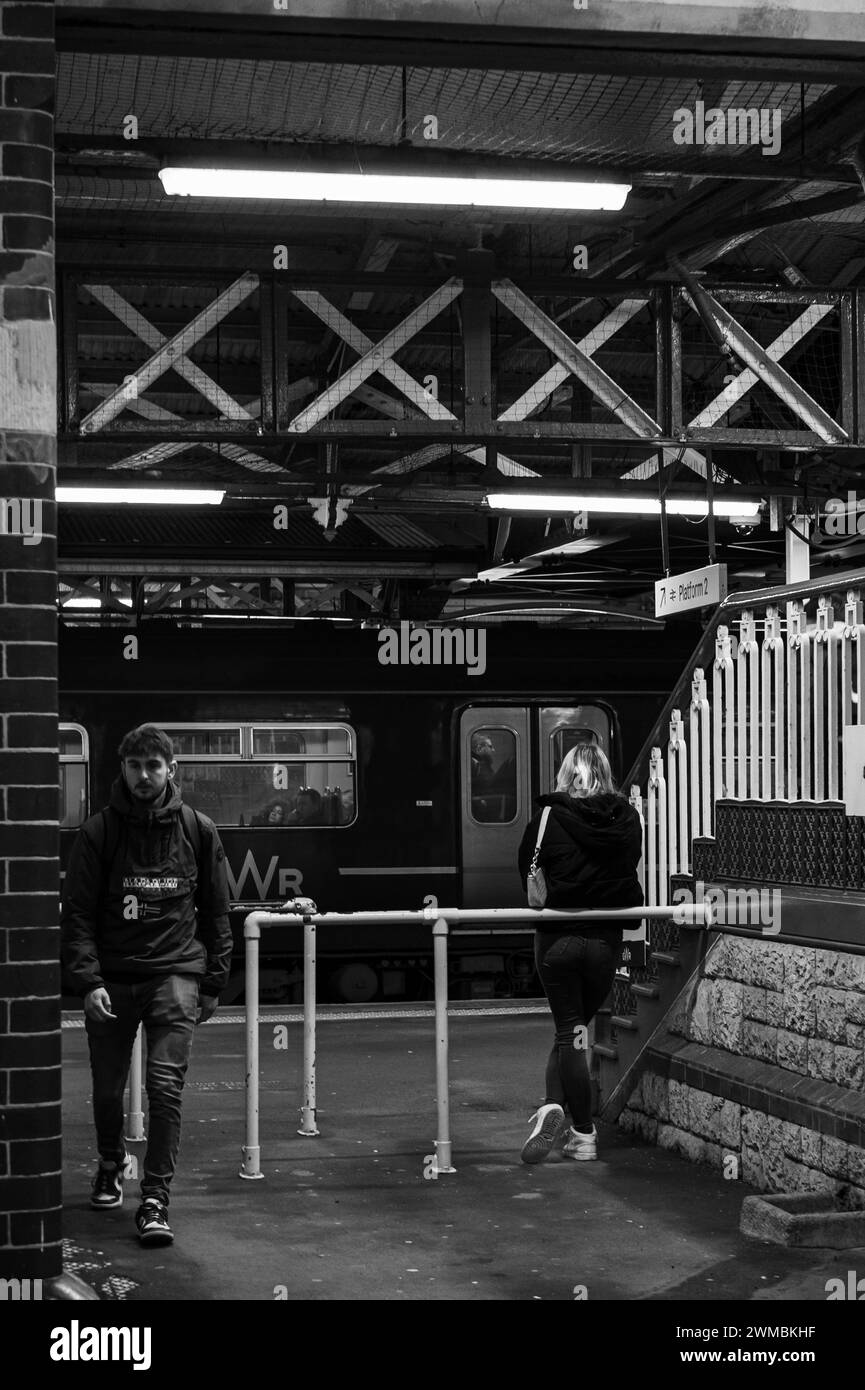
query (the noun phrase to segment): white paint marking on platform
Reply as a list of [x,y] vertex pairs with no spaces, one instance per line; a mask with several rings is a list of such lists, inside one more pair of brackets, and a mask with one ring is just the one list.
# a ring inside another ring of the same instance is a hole
[[[375,1019],[391,1020],[412,1018],[434,1019],[435,1013],[433,1005],[425,1005],[420,1008],[320,1011],[317,1015],[317,1023],[336,1021],[357,1021]],[[512,1017],[521,1015],[550,1016],[547,1004],[538,1003],[522,1005],[498,1005],[490,1007],[448,1007],[448,1017]],[[302,1009],[292,1013],[265,1010],[261,1012],[260,1023],[264,1025],[274,1023],[303,1023]],[[226,1010],[223,1014],[219,1009],[208,1021],[207,1026],[246,1024],[246,1013]],[[84,1015],[63,1013],[62,1029],[84,1029]],[[219,1054],[229,1056],[240,1056],[243,1054]]]

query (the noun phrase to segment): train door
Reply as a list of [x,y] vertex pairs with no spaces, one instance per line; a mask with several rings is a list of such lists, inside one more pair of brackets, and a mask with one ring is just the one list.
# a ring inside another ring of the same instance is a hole
[[462,904],[467,907],[526,906],[517,868],[517,850],[532,812],[534,796],[554,790],[556,774],[564,756],[575,743],[594,741],[610,756],[612,749],[613,732],[610,710],[599,703],[576,706],[478,706],[462,711],[460,723],[462,874]]
[[529,710],[521,706],[477,706],[462,712],[460,723],[460,794],[462,845],[462,904],[468,907],[525,905],[517,869],[517,851],[530,814],[531,785],[529,771]]
[[578,743],[595,742],[610,758],[612,732],[609,712],[602,705],[587,704],[575,707],[543,707],[539,710],[537,756],[537,784],[541,794],[554,791],[557,772],[566,753]]

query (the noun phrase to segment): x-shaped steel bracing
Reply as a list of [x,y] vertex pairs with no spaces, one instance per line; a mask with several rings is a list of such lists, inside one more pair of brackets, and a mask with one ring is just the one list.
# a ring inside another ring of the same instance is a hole
[[[829,442],[840,442],[848,437],[846,433],[779,364],[780,360],[835,308],[834,304],[814,303],[788,325],[768,347],[764,348],[706,291],[702,290],[704,312],[710,314],[724,334],[736,355],[749,364],[688,422],[687,428],[709,428],[731,409],[759,380],[763,380],[785,405],[799,415],[808,426]],[[644,479],[658,472],[657,457],[649,457],[623,475],[627,478]],[[682,456],[682,461],[706,478],[706,459],[698,450],[688,446]],[[665,462],[670,462],[678,451],[665,449]]]
[[[293,290],[294,295],[360,356],[359,360],[291,422],[289,429],[297,432],[311,429],[348,395],[356,393],[387,414],[400,419],[404,409],[394,400],[369,385],[368,378],[375,372],[382,374],[407,398],[413,415],[454,423],[458,420],[450,410],[423,388],[419,382],[392,360],[392,354],[430,322],[462,292],[462,281],[452,278],[376,344],[322,295],[315,291]],[[484,465],[486,461],[485,449],[477,446],[431,444],[401,459],[376,469],[376,475],[398,475],[412,472],[454,449]],[[536,472],[500,454],[498,461],[500,470],[510,476],[538,476]],[[344,487],[344,495],[354,497],[371,490],[375,484]]]
[[[245,273],[224,290],[217,298],[171,338],[167,337],[111,287],[103,285],[89,285],[85,288],[154,351],[149,359],[132,374],[137,397],[169,369],[173,369],[217,408],[224,419],[252,421],[255,417],[187,357],[187,352],[258,288],[259,278],[255,273]],[[81,421],[81,434],[93,434],[103,429],[130,404],[130,385],[125,381]]]
[[[661,433],[660,426],[645,412],[592,360],[593,354],[611,338],[646,305],[646,298],[625,299],[617,305],[577,343],[571,340],[565,332],[509,280],[493,283],[494,293],[559,359],[526,391],[497,417],[496,424],[527,420],[574,373],[608,404],[610,409],[645,438]],[[433,444],[375,472],[409,472],[449,452],[452,446]],[[499,453],[498,465],[503,474],[511,476],[541,476],[534,470],[530,470]],[[484,450],[461,445],[460,451],[483,462]]]

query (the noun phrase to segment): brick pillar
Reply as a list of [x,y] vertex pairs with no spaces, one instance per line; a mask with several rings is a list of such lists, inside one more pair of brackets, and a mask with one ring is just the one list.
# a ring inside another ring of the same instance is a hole
[[61,1274],[61,1107],[58,894],[59,880],[56,649],[56,339],[54,287],[52,158],[55,45],[52,0],[0,1],[0,375],[0,786],[0,954],[0,1276],[50,1280]]

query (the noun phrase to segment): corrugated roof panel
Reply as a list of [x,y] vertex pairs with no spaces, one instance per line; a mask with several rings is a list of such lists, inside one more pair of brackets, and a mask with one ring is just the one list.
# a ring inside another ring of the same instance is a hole
[[357,518],[360,523],[385,541],[389,546],[411,548],[430,548],[437,547],[439,542],[427,532],[405,517],[393,513],[383,514],[362,514]]

